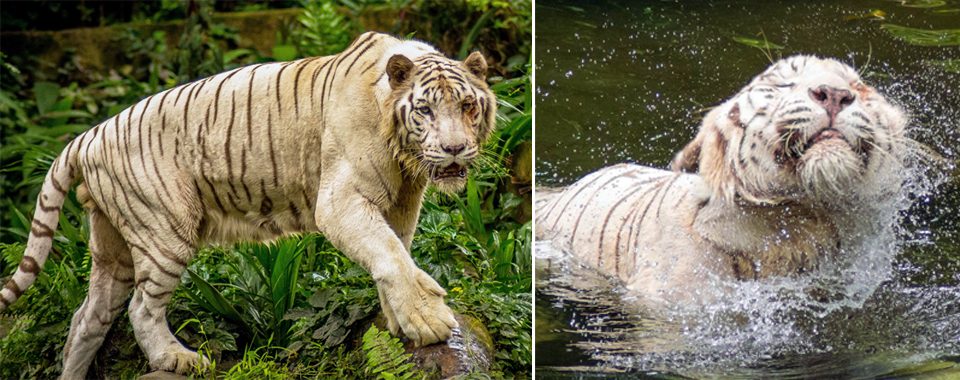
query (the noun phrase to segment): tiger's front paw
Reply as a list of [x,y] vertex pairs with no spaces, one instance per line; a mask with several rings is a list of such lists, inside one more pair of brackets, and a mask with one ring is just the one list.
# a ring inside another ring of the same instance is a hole
[[157,370],[172,372],[182,375],[187,375],[193,373],[194,369],[206,367],[210,365],[209,360],[195,352],[187,349],[181,345],[177,344],[172,344],[159,357],[157,360],[151,362],[151,367]]
[[422,346],[446,340],[452,335],[453,329],[458,327],[452,311],[444,302],[445,291],[428,275],[420,269],[415,269],[415,274],[412,279],[407,279],[391,289],[381,289],[381,301],[388,327],[393,334],[397,335],[398,329],[417,346]]

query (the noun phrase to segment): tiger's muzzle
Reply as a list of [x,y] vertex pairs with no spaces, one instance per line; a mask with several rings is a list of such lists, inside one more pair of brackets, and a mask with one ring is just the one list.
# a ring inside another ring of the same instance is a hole
[[822,84],[815,86],[811,86],[807,92],[810,101],[815,104],[814,108],[819,107],[823,111],[804,114],[778,122],[777,131],[781,137],[775,156],[779,163],[794,163],[801,159],[816,146],[823,146],[817,150],[842,149],[848,149],[865,159],[869,153],[870,147],[869,141],[861,141],[870,137],[851,131],[852,126],[847,122],[850,116],[840,114],[856,101],[856,95],[849,90]]

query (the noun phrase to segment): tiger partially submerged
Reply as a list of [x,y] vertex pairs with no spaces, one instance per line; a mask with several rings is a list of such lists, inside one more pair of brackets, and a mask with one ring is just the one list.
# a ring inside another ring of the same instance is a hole
[[604,168],[559,191],[537,194],[537,238],[551,240],[553,245],[623,280],[627,286],[653,301],[671,301],[696,299],[708,279],[751,279],[807,273],[848,246],[862,233],[889,233],[895,212],[889,205],[902,186],[906,146],[904,113],[872,88],[864,84],[855,69],[834,60],[802,55],[777,61],[733,97],[706,114],[696,138],[674,157],[671,172],[626,163]]
[[0,311],[11,305],[36,278],[47,258],[63,201],[72,184],[81,182],[76,193],[90,215],[92,265],[88,297],[74,315],[64,351],[63,378],[83,378],[111,323],[131,297],[129,314],[136,338],[153,368],[186,373],[203,359],[177,341],[167,325],[166,306],[189,261],[203,243],[269,239],[297,232],[320,231],[349,257],[368,270],[377,283],[381,304],[390,332],[402,332],[419,346],[445,340],[458,325],[443,299],[445,291],[412,261],[409,251],[425,187],[430,183],[444,191],[456,191],[463,187],[468,168],[495,124],[496,100],[484,81],[487,67],[482,55],[475,52],[462,62],[446,58],[427,44],[366,32],[339,55],[243,67],[158,93],[141,101],[72,140],[53,163],[40,192],[25,255],[12,279],[0,290]]

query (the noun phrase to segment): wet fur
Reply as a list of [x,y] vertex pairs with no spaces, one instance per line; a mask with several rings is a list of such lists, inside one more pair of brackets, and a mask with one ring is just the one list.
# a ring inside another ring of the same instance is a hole
[[[862,231],[888,233],[893,214],[888,206],[901,185],[907,118],[899,108],[887,102],[878,92],[862,83],[855,70],[837,61],[798,55],[776,62],[733,97],[706,114],[695,138],[680,151],[672,162],[673,172],[633,165],[617,165],[596,171],[572,185],[537,202],[537,238],[551,240],[554,245],[625,281],[626,285],[653,301],[702,300],[708,280],[737,279],[744,280],[809,273],[856,241]],[[845,88],[856,94],[856,101],[838,113],[832,125],[810,97],[806,87],[824,83]],[[811,144],[811,139],[830,125],[843,137]]]

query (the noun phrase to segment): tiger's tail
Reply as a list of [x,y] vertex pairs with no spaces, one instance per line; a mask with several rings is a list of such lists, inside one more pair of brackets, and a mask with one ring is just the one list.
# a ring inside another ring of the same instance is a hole
[[26,249],[17,269],[10,280],[5,284],[0,292],[0,311],[4,310],[18,299],[28,287],[33,284],[42,269],[51,248],[55,230],[58,224],[60,211],[69,190],[73,183],[79,149],[74,150],[74,145],[79,145],[79,137],[65,147],[63,152],[54,161],[46,176],[39,194],[32,222]]

